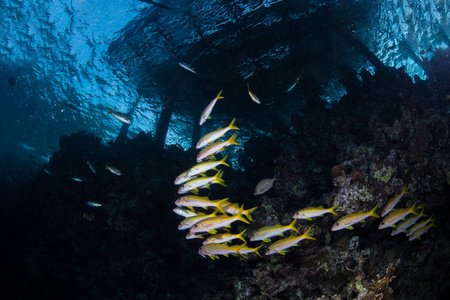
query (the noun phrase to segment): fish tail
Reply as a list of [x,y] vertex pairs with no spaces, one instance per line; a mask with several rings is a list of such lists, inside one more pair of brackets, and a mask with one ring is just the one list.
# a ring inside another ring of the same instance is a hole
[[243,235],[247,230],[248,229],[244,229],[242,232],[237,235],[237,238],[241,239],[245,244],[246,242],[246,241],[243,236]]
[[295,224],[297,220],[298,219],[294,219],[294,221],[290,224],[288,225],[288,229],[289,228],[294,231],[298,233],[300,233],[296,227],[295,228]]
[[375,213],[377,212],[375,212],[378,207],[378,203],[369,213],[369,215],[370,215],[376,218],[380,218],[380,216]]
[[236,145],[240,145],[241,144],[235,141],[235,140],[237,136],[236,132],[235,134],[233,134],[227,142],[230,144]]
[[108,108],[108,112],[106,113],[111,114],[113,113],[113,112],[111,108]]
[[405,194],[410,194],[410,193],[408,190],[407,192],[406,185],[404,185],[403,188],[402,193]]
[[239,220],[245,223],[250,224],[250,223],[247,219],[242,216],[244,211],[243,206],[244,205],[242,205],[239,210],[239,211],[235,217]]
[[245,243],[241,245],[235,249],[235,252],[245,258],[246,258],[241,252],[240,254],[240,250],[246,245],[246,241]]
[[315,240],[317,239],[309,235],[310,232],[312,228],[312,227],[311,225],[308,229],[303,235],[305,239],[310,239]]
[[109,167],[106,163],[105,165],[105,169],[108,170],[109,168]]
[[228,128],[236,130],[240,130],[238,127],[234,126],[234,125],[236,118],[234,118],[231,122],[229,126],[228,127]]
[[218,200],[220,201],[216,202],[216,206],[218,210],[222,213],[226,215],[225,210],[224,212],[222,204],[226,202],[229,198],[224,198],[226,199]]
[[330,213],[332,213],[334,215],[338,216],[338,215],[335,210],[338,206],[339,205],[336,205],[330,208]]
[[417,211],[416,210],[416,203],[417,203],[416,201],[410,209],[411,213],[417,215],[418,215]]
[[247,218],[249,221],[253,221],[253,219],[250,214],[258,208],[259,207],[255,207],[247,210],[244,210],[244,213]]
[[223,95],[222,97],[221,94],[223,90],[221,90],[218,95],[217,95],[215,99],[224,99]]
[[261,256],[258,251],[263,245],[261,245],[255,248],[252,248],[251,251],[254,251],[252,252],[256,253],[260,258]]
[[227,154],[220,162],[222,163],[220,164],[226,165],[224,166],[230,167],[230,165],[226,163],[226,160],[228,156]]
[[248,91],[249,89],[249,83],[247,83]]
[[224,171],[220,171],[214,176],[215,178],[215,182],[225,187],[226,187],[226,185],[223,179],[222,180],[223,172]]

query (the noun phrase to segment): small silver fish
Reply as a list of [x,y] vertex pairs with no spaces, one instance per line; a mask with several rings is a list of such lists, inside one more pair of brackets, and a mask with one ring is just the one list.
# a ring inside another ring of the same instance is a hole
[[189,65],[185,63],[180,62],[179,65],[186,70],[187,70],[197,75],[197,72]]
[[84,180],[82,178],[76,177],[72,177],[71,180],[78,182],[83,182]]
[[259,98],[255,94],[251,92],[249,88],[249,84],[247,84],[248,88],[248,92],[252,100],[253,101],[258,104],[261,104],[261,102]]
[[101,207],[102,205],[102,204],[94,202],[88,202],[86,203],[88,206],[95,207]]
[[121,176],[122,174],[122,173],[118,168],[111,166],[110,166],[106,164],[105,167],[105,169],[110,171],[112,173],[116,175]]
[[47,174],[52,175],[52,172],[44,168],[43,170],[47,173]]
[[89,167],[94,174],[96,174],[96,170],[92,164],[88,161],[87,162],[87,163]]
[[266,192],[273,187],[274,181],[278,180],[277,179],[276,177],[272,178],[267,178],[260,181],[257,185],[254,191],[254,195],[258,195],[262,194]]
[[288,87],[287,92],[290,92],[299,82],[301,76],[299,75],[293,83]]
[[112,114],[113,116],[114,117],[123,123],[130,124],[132,124],[132,120],[131,122],[130,118],[123,114],[122,113],[113,111],[110,107],[108,110],[108,114]]

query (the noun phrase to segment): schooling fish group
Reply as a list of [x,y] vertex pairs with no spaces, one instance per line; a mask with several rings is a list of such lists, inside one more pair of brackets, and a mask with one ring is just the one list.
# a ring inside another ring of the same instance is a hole
[[[178,226],[179,231],[189,229],[186,239],[201,239],[206,238],[199,250],[199,254],[215,259],[222,255],[227,257],[231,255],[244,257],[251,252],[261,256],[258,251],[264,244],[258,245],[252,248],[248,246],[244,233],[247,233],[250,242],[270,242],[273,237],[282,236],[284,232],[293,231],[297,233],[286,238],[280,239],[268,246],[265,255],[269,255],[277,253],[284,255],[289,248],[306,239],[315,240],[310,234],[312,225],[302,235],[295,226],[297,219],[311,220],[316,217],[329,213],[338,216],[336,212],[337,205],[330,208],[316,207],[307,207],[296,212],[293,216],[294,220],[291,224],[283,226],[279,224],[263,227],[251,233],[245,229],[239,233],[230,233],[231,224],[237,221],[248,224],[253,220],[251,214],[257,207],[246,209],[240,204],[229,202],[229,198],[212,200],[205,196],[198,196],[201,190],[216,184],[226,187],[223,177],[223,170],[216,169],[221,165],[230,167],[226,160],[228,156],[216,161],[215,155],[223,151],[230,145],[240,145],[236,140],[237,134],[235,133],[227,140],[222,141],[218,140],[232,130],[240,130],[235,125],[235,117],[228,126],[211,132],[202,137],[198,142],[196,148],[201,149],[197,156],[197,164],[176,177],[174,184],[181,185],[177,194],[188,194],[178,198],[175,202],[176,206],[173,211],[177,214],[185,218]],[[415,224],[419,218],[428,216],[424,213],[424,205],[401,209],[393,209],[403,196],[410,193],[404,189],[401,193],[389,200],[382,211],[382,217],[386,216],[380,224],[379,229],[390,227],[395,228],[391,235],[405,232],[411,241],[418,238],[435,225],[433,216],[421,223]],[[353,225],[363,221],[369,217],[380,218],[376,213],[377,205],[368,212],[359,212],[341,217],[331,226],[331,231],[337,231],[343,229],[354,229]],[[199,124],[203,125],[208,119],[218,99],[223,99],[221,90],[218,95],[210,102],[201,115]],[[260,195],[269,190],[277,179],[276,177],[264,179],[255,188],[254,195]],[[260,103],[258,98],[248,90],[253,102]],[[205,174],[213,170],[217,172],[210,177]],[[242,240],[241,244],[229,245],[237,240]],[[423,208],[419,215],[415,209]],[[405,219],[409,214],[413,214],[411,218]],[[208,213],[207,209],[212,209],[213,213]],[[200,211],[201,207],[206,211]]]

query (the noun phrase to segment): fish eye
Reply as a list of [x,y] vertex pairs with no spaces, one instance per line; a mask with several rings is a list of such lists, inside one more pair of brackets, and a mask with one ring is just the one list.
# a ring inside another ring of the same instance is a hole
[[341,224],[339,223],[339,222],[335,224],[337,225]]

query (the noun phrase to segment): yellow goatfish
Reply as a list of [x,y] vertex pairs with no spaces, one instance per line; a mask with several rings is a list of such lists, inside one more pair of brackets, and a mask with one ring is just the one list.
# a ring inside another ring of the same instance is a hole
[[197,156],[197,162],[199,162],[205,159],[210,156],[212,156],[217,153],[224,150],[224,149],[230,145],[240,145],[239,143],[235,141],[237,134],[233,134],[227,141],[219,141],[215,143],[212,144],[201,151]]
[[180,62],[179,65],[180,66],[184,69],[193,73],[197,75],[197,73],[194,69],[194,68],[189,65],[185,63]]
[[270,245],[265,254],[265,255],[269,255],[277,253],[279,253],[283,255],[285,254],[287,249],[293,246],[297,246],[298,243],[302,240],[306,239],[310,239],[315,240],[315,238],[310,236],[309,233],[310,232],[312,227],[309,227],[309,228],[303,235],[299,236],[291,236],[287,238],[283,239],[277,241],[271,245]]
[[243,210],[243,205],[241,207],[238,214],[234,216],[225,216],[213,217],[205,219],[197,223],[189,229],[192,232],[208,232],[212,234],[217,233],[216,229],[224,227],[230,227],[230,224],[238,220],[248,224],[250,223],[242,216]]
[[239,251],[245,246],[245,244],[239,245],[229,246],[226,244],[219,244],[211,243],[213,244],[209,244],[201,246],[198,253],[204,257],[208,256],[213,260],[220,257],[218,256],[221,255],[228,257],[229,254],[235,254],[240,255],[244,257]]
[[220,128],[214,131],[209,133],[201,138],[198,142],[195,149],[199,149],[213,142],[218,139],[224,135],[230,130],[239,130],[239,128],[235,126],[234,125],[236,118],[234,118],[230,124],[230,125],[224,128]]
[[179,207],[177,207],[172,210],[178,215],[186,218],[196,216],[197,214],[196,212],[188,209],[184,209]]
[[250,238],[250,241],[255,241],[262,240],[265,242],[269,242],[271,237],[279,235],[283,236],[283,232],[287,231],[288,230],[292,230],[298,233],[300,232],[295,228],[296,218],[291,224],[284,226],[279,225],[281,224],[277,224],[273,226],[268,226],[261,228],[252,234]]
[[331,208],[325,209],[324,210],[323,206],[317,207],[310,207],[302,209],[298,211],[294,214],[293,218],[297,219],[301,219],[312,220],[313,217],[321,216],[327,213],[330,213],[337,216],[338,215],[335,211],[335,209],[339,206],[337,205]]
[[218,99],[223,99],[225,98],[221,96],[222,90],[221,90],[217,96],[209,103],[202,113],[200,119],[199,124],[200,126],[204,124],[206,120],[210,118],[210,114],[212,111]]
[[220,234],[216,234],[206,239],[203,243],[203,245],[214,243],[219,244],[223,243],[227,243],[235,239],[241,239],[245,244],[246,242],[246,241],[243,237],[243,235],[247,229],[246,229],[241,232],[242,233],[236,234],[224,233]]
[[[235,215],[239,212],[240,208],[239,208],[238,204],[227,202],[222,203],[222,205],[225,212],[230,214]],[[251,218],[251,213],[257,209],[257,207],[255,207],[247,210],[243,210],[243,212],[242,214],[246,216],[246,217],[249,221],[253,221],[252,216]]]
[[405,218],[408,214],[413,213],[414,215],[418,215],[419,214],[415,211],[416,207],[416,203],[414,203],[414,204],[411,208],[397,209],[391,212],[383,219],[378,228],[379,229],[383,229],[389,227],[395,227],[395,224]]
[[414,225],[419,218],[429,216],[424,213],[424,209],[423,207],[421,211],[418,215],[412,216],[402,222],[397,226],[395,228],[392,232],[391,235],[392,236],[396,235],[402,232],[404,232],[409,228]]
[[436,227],[433,220],[433,222],[428,225],[426,225],[420,228],[413,232],[411,236],[409,237],[409,241],[416,240],[414,239],[419,239],[420,241],[420,237],[432,227]]
[[208,207],[214,207],[220,211],[221,213],[225,214],[225,212],[222,207],[223,203],[228,202],[226,201],[230,198],[226,198],[221,200],[211,200],[210,201],[208,197],[202,197],[190,195],[186,196],[185,196],[178,198],[174,203],[178,206],[184,206],[190,208],[188,209],[192,209],[192,207],[201,207],[206,209]]
[[296,79],[288,88],[286,92],[290,92],[299,82],[301,75],[299,75]]
[[253,93],[251,92],[249,88],[249,84],[247,84],[248,88],[248,92],[251,98],[255,103],[260,104],[261,104],[261,102],[259,98]]
[[194,225],[204,219],[215,217],[217,216],[217,212],[219,212],[217,210],[212,213],[207,215],[205,214],[200,213],[195,216],[186,218],[181,222],[180,223],[178,227],[178,230],[183,230],[191,228]]
[[222,178],[223,173],[222,171],[218,171],[214,176],[210,177],[202,177],[194,179],[185,183],[179,188],[178,193],[178,194],[182,194],[187,193],[190,191],[196,194],[198,193],[198,189],[203,188],[209,188],[209,186],[215,183],[222,185],[226,187],[226,186],[223,179]]
[[365,220],[367,218],[371,216],[376,217],[374,218],[379,218],[379,217],[375,212],[378,206],[378,203],[372,210],[368,212],[364,212],[361,210],[360,212],[352,214],[347,215],[337,220],[333,225],[331,229],[331,231],[337,231],[345,228],[353,230],[354,228],[352,225]]
[[389,200],[384,208],[383,208],[381,216],[382,217],[386,216],[395,206],[400,200],[404,194],[410,194],[410,192],[406,191],[405,186],[400,194],[397,194]]
[[218,161],[209,161],[197,164],[187,171],[187,175],[191,178],[199,175],[208,171],[212,169],[217,171],[216,167],[220,165],[224,165],[230,167],[225,161],[227,157],[226,155],[222,160]]
[[189,176],[189,170],[185,171],[178,176],[176,178],[174,182],[175,185],[180,185],[186,182],[195,178],[195,176]]
[[245,245],[244,243],[243,247],[240,248],[239,253],[242,254],[248,254],[252,252],[256,253],[260,258],[261,256],[258,252],[258,250],[264,245],[257,246],[259,247],[251,248]]
[[123,123],[129,124],[133,124],[132,123],[129,117],[126,116],[126,115],[119,112],[115,112],[110,107],[108,110],[108,114],[112,114],[113,116],[114,117]]
[[428,224],[428,223],[433,222],[434,222],[435,218],[434,217],[434,213],[430,218],[417,224],[416,224],[409,229],[407,234],[406,235],[406,236],[410,236],[416,231],[422,228]]

